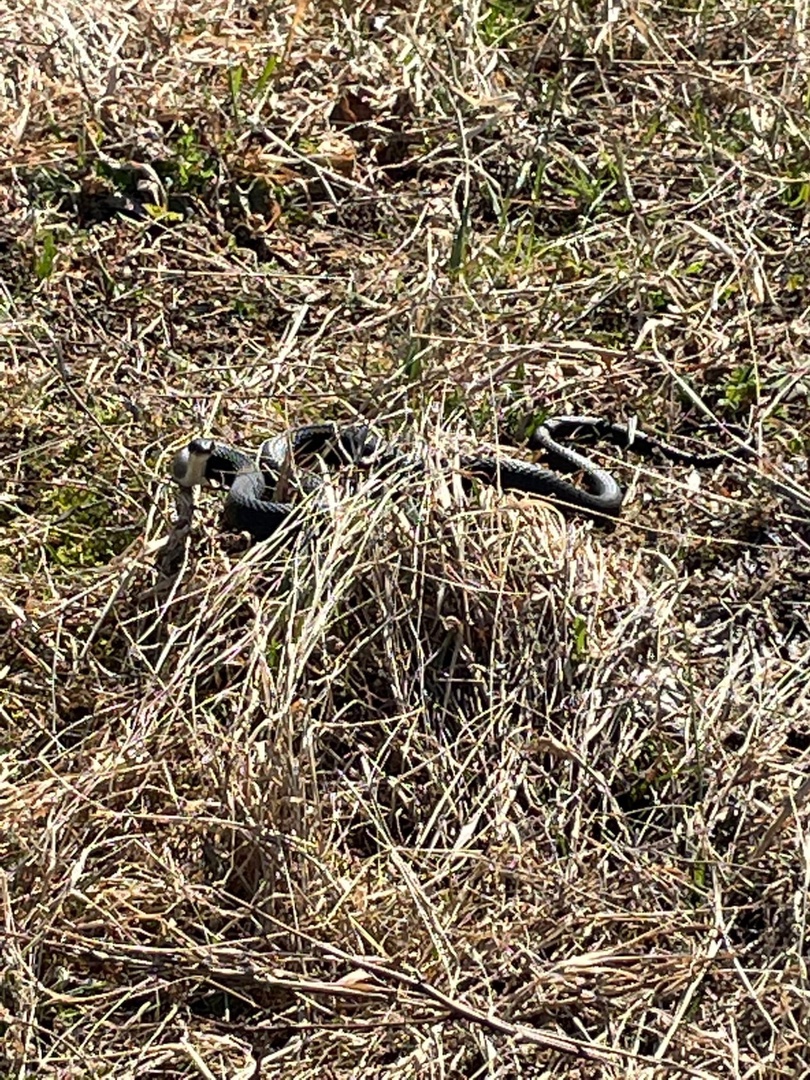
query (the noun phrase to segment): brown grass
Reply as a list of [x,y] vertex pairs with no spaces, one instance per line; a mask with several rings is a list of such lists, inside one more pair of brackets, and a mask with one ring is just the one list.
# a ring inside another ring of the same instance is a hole
[[[543,3],[381,4],[0,3],[0,309],[3,375],[0,513],[0,884],[4,919],[0,1011],[2,1077],[808,1077],[807,894],[810,628],[807,210],[810,198],[806,6]],[[428,478],[380,489],[373,477],[335,490],[328,525],[254,547],[221,531],[217,494],[199,497],[192,528],[167,540],[176,510],[166,473],[172,452],[200,431],[249,447],[297,422],[359,418],[433,456]],[[706,415],[749,428],[759,460],[702,473],[604,452],[629,491],[624,516],[613,532],[489,489],[465,497],[448,462],[460,448],[513,443],[546,413],[590,412],[628,418],[679,441]]]

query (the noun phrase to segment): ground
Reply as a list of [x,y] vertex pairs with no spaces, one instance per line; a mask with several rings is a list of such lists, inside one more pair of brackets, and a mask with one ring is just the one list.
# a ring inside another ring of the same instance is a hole
[[[0,853],[3,920],[0,1075],[12,1077],[553,1077],[808,1077],[807,889],[810,861],[805,779],[810,758],[808,231],[810,164],[808,12],[805,4],[561,0],[289,4],[0,0],[0,409]],[[169,476],[172,454],[199,433],[250,449],[293,424],[361,420],[426,457],[426,475],[383,486],[373,474],[338,481],[304,527],[257,545],[223,528],[220,492],[200,493],[187,535]],[[592,452],[626,487],[624,512],[613,528],[491,487],[464,491],[453,459],[472,449],[505,447],[515,456],[547,415],[594,412],[656,433],[682,448],[728,452],[706,470],[600,445]]]

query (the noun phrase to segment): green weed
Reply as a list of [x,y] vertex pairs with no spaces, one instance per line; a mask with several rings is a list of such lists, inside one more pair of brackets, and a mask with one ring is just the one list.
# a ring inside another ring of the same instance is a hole
[[724,401],[735,411],[740,411],[752,405],[757,401],[759,394],[759,384],[755,366],[749,362],[736,368],[731,374],[725,386]]
[[49,231],[43,234],[41,245],[35,264],[35,274],[38,280],[42,281],[48,278],[52,273],[56,256],[56,246],[53,233]]

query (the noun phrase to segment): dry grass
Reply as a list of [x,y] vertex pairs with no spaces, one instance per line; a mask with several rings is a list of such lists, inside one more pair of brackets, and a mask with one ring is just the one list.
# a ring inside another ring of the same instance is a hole
[[[0,5],[0,304],[3,392],[0,570],[0,848],[4,930],[0,1000],[3,1077],[808,1077],[807,889],[810,863],[804,783],[810,752],[807,453],[810,444],[807,237],[810,165],[807,5],[491,2],[444,5],[39,2]],[[165,480],[171,453],[199,431],[249,446],[295,422],[360,418],[442,454],[517,439],[538,416],[569,411],[639,417],[642,426],[679,438],[705,413],[749,427],[761,456],[702,475],[612,455],[630,497],[613,533],[489,490],[464,498],[451,471],[437,464],[426,483],[336,491],[329,527],[253,547],[221,532],[215,496],[201,497],[190,536],[165,546],[175,507]]]

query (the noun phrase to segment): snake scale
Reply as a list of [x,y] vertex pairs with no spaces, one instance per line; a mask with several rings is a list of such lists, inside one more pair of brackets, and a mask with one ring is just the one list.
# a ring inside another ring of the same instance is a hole
[[[213,484],[227,489],[226,520],[233,529],[250,533],[257,540],[267,539],[288,520],[295,508],[291,502],[273,501],[271,494],[297,458],[316,455],[328,469],[348,464],[375,466],[404,474],[420,474],[426,467],[421,458],[401,452],[371,433],[367,427],[327,423],[302,426],[263,442],[257,457],[207,438],[195,438],[173,457],[172,478],[183,488]],[[542,451],[550,468],[504,456],[465,455],[459,461],[463,477],[497,485],[500,489],[544,497],[564,507],[598,519],[615,518],[621,511],[624,494],[615,477],[563,442],[574,439],[604,440],[648,457],[658,453],[671,461],[708,468],[739,452],[702,454],[681,451],[654,437],[596,416],[563,416],[545,420],[529,439],[529,448]],[[585,487],[579,487],[561,475],[581,472]],[[311,490],[321,483],[311,478],[305,485]]]

